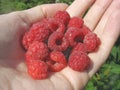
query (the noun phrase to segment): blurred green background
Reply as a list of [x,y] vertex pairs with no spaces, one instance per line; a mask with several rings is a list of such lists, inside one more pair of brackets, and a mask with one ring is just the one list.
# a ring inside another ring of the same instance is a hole
[[[120,90],[120,36],[113,48],[106,62],[96,74],[91,79],[88,83],[84,90]],[[27,9],[35,6],[38,5],[46,3],[54,3],[63,2],[69,4],[70,4],[75,0],[0,0],[0,14],[8,13],[12,11],[21,10]]]

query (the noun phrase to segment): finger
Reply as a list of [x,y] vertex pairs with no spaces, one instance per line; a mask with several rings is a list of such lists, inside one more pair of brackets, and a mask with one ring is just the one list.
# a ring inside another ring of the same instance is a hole
[[18,14],[26,23],[31,24],[38,21],[43,18],[48,17],[50,17],[55,14],[56,11],[61,10],[65,10],[67,8],[67,4],[59,3],[57,4],[46,4],[38,6],[35,7],[30,9],[18,12]]
[[94,29],[96,26],[101,17],[110,4],[111,4],[112,0],[97,0],[90,9],[84,18],[85,25],[88,26],[91,30],[95,30]]
[[90,78],[92,75],[93,77],[93,75],[101,66],[106,60],[109,55],[111,50],[113,46],[120,34],[120,9],[118,13],[118,11],[113,13],[109,18],[107,22],[106,26],[103,33],[102,32],[102,36],[100,38],[102,42],[100,47],[97,53],[94,53],[89,55],[93,62],[93,66],[89,73]]
[[82,16],[85,12],[95,0],[75,0],[67,9],[67,10],[69,13],[71,17],[76,16],[81,16],[82,18]]
[[103,32],[105,26],[110,17],[110,15],[114,13],[116,10],[116,12],[120,10],[120,0],[114,0],[111,5],[110,5],[108,9],[105,13],[100,21],[95,29],[95,33],[97,33],[99,37],[100,35],[101,37],[101,35]]
[[86,71],[84,72],[78,72],[73,70],[69,67],[67,67],[60,72],[69,82],[73,88],[72,90],[83,90],[83,89],[87,83],[89,79],[89,77]]

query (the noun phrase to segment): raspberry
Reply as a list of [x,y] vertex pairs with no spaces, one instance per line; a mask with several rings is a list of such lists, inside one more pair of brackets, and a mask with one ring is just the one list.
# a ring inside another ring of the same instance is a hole
[[28,32],[25,32],[22,42],[24,48],[27,49],[28,49],[30,44],[33,42],[34,38],[34,36]]
[[73,48],[72,52],[76,51],[80,51],[86,53],[87,51],[85,45],[83,43],[79,43]]
[[33,43],[33,41],[45,41],[48,37],[50,32],[49,29],[44,25],[46,24],[42,22],[38,22],[34,24],[33,23],[32,27],[31,27],[29,32],[25,33],[25,35],[24,35],[22,43],[26,50],[27,48],[28,50],[29,45]]
[[78,42],[82,42],[83,40],[82,36],[83,38],[82,30],[78,28],[72,27],[70,29],[69,27],[65,34],[66,39],[68,40],[70,45],[73,46],[75,46]]
[[99,45],[100,45],[100,40],[95,33],[88,33],[85,37],[84,39],[84,43],[88,52],[93,52],[97,50]]
[[49,52],[48,48],[46,44],[42,42],[34,41],[29,47],[28,52],[27,50],[25,57],[26,55],[26,59],[27,61],[34,60],[43,60],[48,56]]
[[47,63],[50,69],[50,71],[57,72],[61,70],[65,67],[66,67],[67,64],[66,59],[63,53],[58,51],[52,51],[50,54],[50,60],[47,61]]
[[87,55],[86,53],[78,51],[75,51],[74,53],[73,51],[69,57],[69,59],[68,63],[69,67],[76,71],[83,71],[87,69],[90,65],[90,59]]
[[35,60],[31,61],[31,63],[27,64],[28,66],[27,65],[29,75],[33,78],[36,79],[44,79],[48,77],[48,66],[45,62],[37,60],[33,61]]
[[30,29],[30,33],[31,33],[35,36],[35,40],[42,41],[46,40],[46,38],[47,40],[50,32],[47,26],[45,26],[45,23],[41,23],[43,22],[34,24],[33,25]]
[[69,43],[66,38],[65,38],[63,33],[59,32],[53,32],[50,36],[48,40],[48,47],[52,50],[62,51],[66,50],[69,45]]
[[82,29],[81,27],[83,34],[83,38],[84,38],[86,34],[90,33],[91,31],[87,26],[83,25]]
[[70,27],[74,27],[81,28],[83,26],[84,20],[83,22],[82,18],[76,17],[72,17],[69,22],[68,25],[68,29]]
[[54,14],[54,18],[61,20],[65,25],[67,25],[70,19],[70,14],[69,16],[68,12],[64,11],[57,11],[55,15]]
[[53,18],[47,18],[49,19],[45,19],[44,18],[43,23],[44,21],[50,30],[52,32],[56,31],[59,26],[58,22],[55,22],[57,21]]
[[49,28],[51,32],[58,31],[64,33],[65,31],[65,27],[64,22],[63,24],[60,20],[53,18],[47,18],[49,19],[44,19],[43,22],[46,23],[47,27]]
[[44,23],[44,19],[39,22],[37,22],[33,24],[32,25],[30,29],[30,31],[33,30],[38,30],[39,28],[43,28],[48,29],[48,26],[47,28],[45,21]]

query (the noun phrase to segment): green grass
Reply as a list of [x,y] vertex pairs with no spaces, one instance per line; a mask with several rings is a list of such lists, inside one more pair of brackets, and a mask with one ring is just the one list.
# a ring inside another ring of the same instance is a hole
[[[107,60],[103,66],[101,68],[91,79],[88,83],[86,87],[85,86],[85,90],[120,90],[120,36],[113,48]],[[69,4],[70,4],[74,1],[72,0],[0,0],[0,14],[7,13],[8,13],[12,11],[21,10],[27,9],[33,7],[37,5],[49,3],[56,3],[63,2]]]
[[63,3],[63,2],[68,4],[72,4],[70,3],[74,1],[72,0],[0,0],[0,13],[2,14],[3,13],[7,13],[12,11],[21,10],[27,9],[37,5],[49,3],[59,3],[59,2]]

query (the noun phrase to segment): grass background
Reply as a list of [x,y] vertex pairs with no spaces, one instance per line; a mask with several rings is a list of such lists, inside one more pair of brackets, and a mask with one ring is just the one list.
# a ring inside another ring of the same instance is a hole
[[[110,54],[107,60],[103,66],[101,68],[91,79],[88,83],[86,87],[85,86],[85,90],[120,90],[120,37],[119,37]],[[38,5],[46,3],[56,3],[61,2],[69,4],[70,4],[75,0],[0,0],[0,14],[8,13],[12,11],[21,10],[27,9],[35,6]]]

